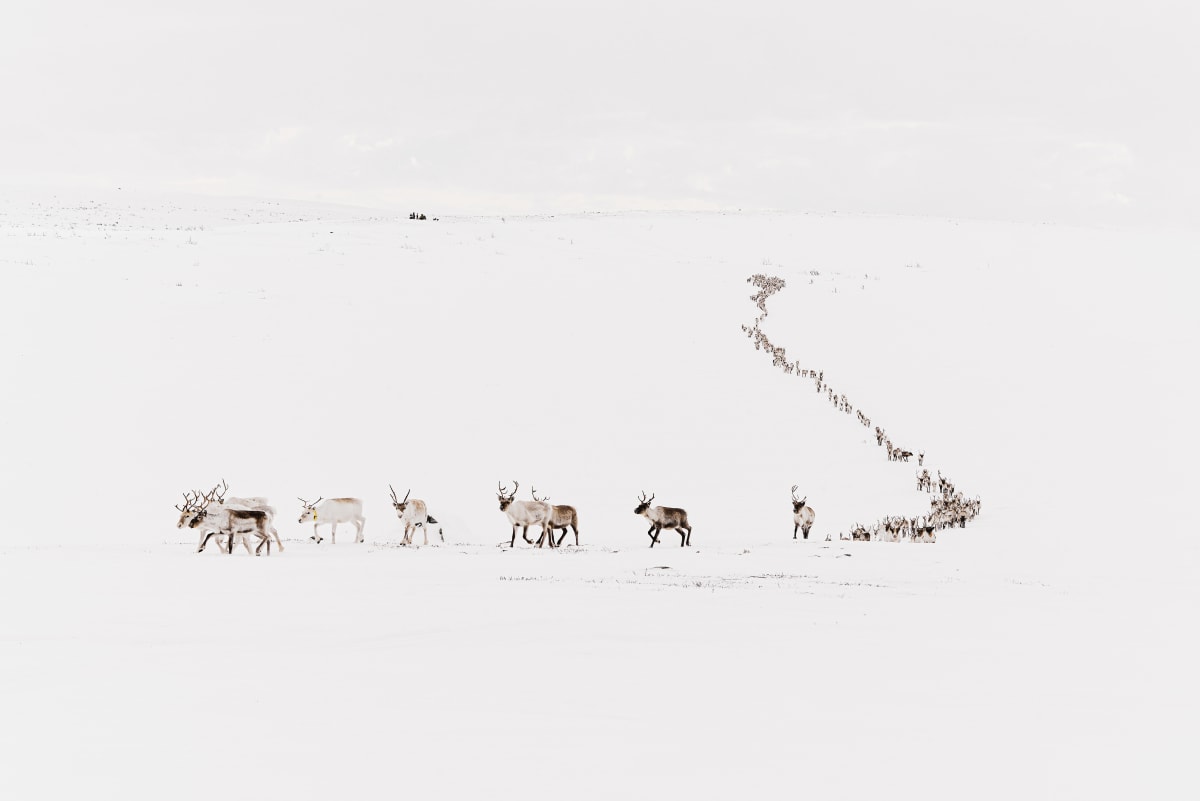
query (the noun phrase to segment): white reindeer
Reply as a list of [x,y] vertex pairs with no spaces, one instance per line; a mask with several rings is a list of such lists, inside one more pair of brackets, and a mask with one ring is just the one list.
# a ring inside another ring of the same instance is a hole
[[[428,515],[426,503],[418,499],[408,500],[411,490],[410,488],[403,500],[399,499],[394,489],[389,483],[393,505],[398,517],[404,525],[403,545],[411,545],[412,532],[418,528],[423,531],[425,545],[429,545],[427,524],[437,524],[438,520]],[[444,535],[440,526],[438,533],[440,540],[444,543]]]
[[[533,544],[528,535],[529,526],[540,525],[545,536],[547,523],[552,511],[549,504],[539,501],[514,501],[515,495],[519,487],[519,482],[514,481],[514,489],[512,494],[507,494],[507,488],[498,484],[500,508],[507,516],[512,526],[512,536],[509,547],[515,547],[515,538],[518,527],[523,527],[522,535],[527,543]],[[556,547],[552,534],[549,539],[552,547]]]
[[333,498],[322,501],[322,497],[311,504],[302,498],[298,498],[304,506],[297,523],[313,522],[314,532],[311,538],[319,544],[323,541],[318,532],[318,525],[331,524],[331,542],[336,545],[336,530],[339,523],[352,522],[356,528],[356,542],[360,543],[364,541],[363,531],[365,526],[362,500],[357,498]]

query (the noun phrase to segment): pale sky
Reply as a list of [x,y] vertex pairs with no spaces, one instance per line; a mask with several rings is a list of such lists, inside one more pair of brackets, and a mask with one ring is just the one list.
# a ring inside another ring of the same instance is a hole
[[336,2],[42,2],[8,1],[0,36],[0,180],[9,185],[111,187],[326,200],[436,213],[503,213],[676,208],[829,210],[1120,225],[1164,224],[1196,227],[1200,216],[1200,10],[1189,2],[840,2],[836,3],[698,2]]

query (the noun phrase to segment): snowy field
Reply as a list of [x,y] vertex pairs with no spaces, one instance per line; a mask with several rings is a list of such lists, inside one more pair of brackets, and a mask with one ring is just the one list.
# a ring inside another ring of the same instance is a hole
[[[408,221],[405,215],[291,202],[5,192],[0,197],[2,483],[7,518],[0,551],[0,799],[474,798],[1195,798],[1197,543],[1184,501],[1195,494],[1196,234],[848,215],[649,213]],[[741,329],[758,315],[747,278],[756,272],[785,278],[762,330],[906,446],[984,503],[981,517],[930,544],[841,542],[854,523],[929,510],[911,464],[890,463],[869,430],[757,351]],[[196,538],[174,528],[183,490],[207,489],[223,477],[235,494],[271,497],[286,550],[267,558],[195,552]],[[514,481],[580,509],[582,547],[511,549],[495,486]],[[367,542],[311,543],[295,497],[363,497]],[[426,500],[447,542],[403,549],[387,484]],[[695,529],[689,549],[667,531],[653,550],[634,507],[641,490],[688,511]],[[796,483],[818,514],[812,540],[793,541],[789,488]]]

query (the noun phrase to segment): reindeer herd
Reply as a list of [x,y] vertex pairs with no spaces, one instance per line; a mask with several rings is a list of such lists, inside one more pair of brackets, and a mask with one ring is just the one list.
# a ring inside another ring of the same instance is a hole
[[[927,468],[917,474],[918,490],[930,493],[930,514],[917,517],[888,516],[869,528],[856,524],[849,535],[839,534],[839,539],[891,541],[936,542],[936,531],[954,525],[962,527],[980,513],[981,503],[980,498],[967,499],[939,469],[935,486]],[[865,427],[872,428],[872,420],[860,409],[856,410],[845,394],[839,394],[825,382],[824,370],[800,367],[798,362],[788,360],[785,348],[772,344],[760,326],[768,315],[767,298],[786,287],[785,279],[759,273],[746,279],[759,290],[750,298],[761,312],[750,326],[742,325],[742,329],[752,340],[756,350],[762,350],[772,357],[773,365],[788,374],[812,380],[818,394],[822,394],[840,412],[847,414],[855,413],[857,421]],[[886,449],[888,461],[909,463],[914,454],[912,450],[894,444],[884,429],[876,425],[873,430],[878,445]],[[803,501],[796,502],[793,489],[793,501],[796,511],[796,530],[803,529],[807,539],[808,530],[801,521]],[[921,450],[916,453],[918,466],[924,468],[925,452]]]
[[[251,555],[270,554],[272,541],[280,552],[284,547],[274,523],[276,511],[263,497],[225,497],[229,485],[223,480],[208,492],[185,492],[177,527],[196,530],[200,537],[197,552],[202,552],[213,539],[222,553],[231,554],[241,545]],[[511,494],[505,485],[498,484],[499,510],[504,513],[511,527],[510,548],[515,547],[518,528],[525,542],[540,548],[548,544],[552,549],[562,546],[569,530],[574,536],[574,545],[579,546],[579,516],[575,506],[550,504],[548,497],[538,498],[536,488],[531,489],[531,501],[516,501],[519,482],[514,481]],[[314,529],[310,539],[319,544],[324,541],[318,526],[328,525],[331,544],[335,544],[338,524],[349,523],[355,527],[355,543],[364,543],[365,519],[362,500],[357,498],[320,498],[312,502],[299,498],[301,509],[297,524],[311,523]],[[649,521],[650,548],[659,543],[659,536],[664,529],[677,531],[681,547],[691,547],[692,528],[686,509],[652,505],[656,495],[641,492],[633,512]],[[415,531],[420,530],[428,546],[430,526],[437,526],[438,540],[445,542],[443,531],[423,500],[410,499],[411,488],[401,500],[389,483],[393,508],[404,529],[401,545],[410,546]],[[797,485],[793,485],[794,540],[801,531],[806,541],[815,519],[814,510],[796,495]],[[529,538],[529,528],[540,527],[540,535],[536,541]]]
[[[207,493],[184,493],[178,526],[199,532],[198,552],[202,552],[214,537],[221,552],[231,555],[240,544],[250,554],[270,553],[272,541],[281,552],[284,547],[274,524],[275,510],[264,497],[224,497],[229,486],[223,481]],[[936,531],[952,526],[963,527],[981,512],[980,498],[967,499],[939,469],[936,483],[924,465],[925,453],[918,450],[917,489],[931,494],[929,514],[915,517],[889,515],[868,528],[857,523],[848,535],[839,533],[839,539],[856,540],[936,542]],[[569,528],[579,546],[579,514],[574,506],[552,504],[531,488],[531,501],[516,501],[519,484],[515,480],[512,492],[498,483],[499,508],[510,525],[510,549],[515,547],[518,528],[526,544],[556,548],[562,546]],[[783,278],[756,274],[746,280],[760,289],[752,298],[761,312],[751,326],[741,326],[758,350],[765,350],[785,373],[812,380],[818,393],[823,393],[839,412],[857,414],[857,422],[870,429],[873,420],[826,384],[823,370],[800,367],[797,362],[788,361],[785,349],[772,344],[759,326],[767,316],[766,299],[786,286]],[[300,498],[301,508],[298,524],[313,524],[312,541],[323,542],[319,527],[328,525],[331,544],[335,544],[338,525],[348,523],[354,526],[356,543],[364,542],[365,517],[361,498],[319,498],[312,503]],[[659,543],[659,536],[664,529],[677,531],[681,547],[690,547],[692,530],[686,509],[651,505],[655,497],[642,492],[632,513],[649,521],[650,548]],[[422,499],[410,499],[411,488],[402,500],[389,484],[393,508],[404,529],[401,545],[412,546],[414,535],[419,529],[427,546],[431,526],[437,526],[438,540],[445,542],[443,530]],[[806,498],[797,498],[798,485],[793,485],[791,500],[793,508],[793,539],[808,538],[817,516]],[[914,454],[909,448],[895,446],[882,427],[875,425],[874,432],[877,444],[885,448],[890,461],[908,462]],[[536,542],[529,537],[529,528],[538,527],[541,533]]]

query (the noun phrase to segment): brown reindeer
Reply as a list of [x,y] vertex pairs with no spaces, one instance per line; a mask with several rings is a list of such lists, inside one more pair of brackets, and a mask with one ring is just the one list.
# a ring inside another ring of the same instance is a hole
[[[549,517],[537,542],[538,547],[542,547],[543,543],[548,537],[552,547],[560,547],[566,535],[568,526],[575,534],[575,545],[579,546],[578,516],[575,508],[568,505],[555,505],[551,504]],[[531,489],[531,495],[535,501],[542,503],[549,503],[549,496],[540,499],[536,498],[536,489]],[[562,532],[557,541],[554,540],[554,532],[560,528]]]
[[655,499],[653,494],[647,499],[643,490],[639,497],[639,503],[633,513],[646,517],[652,523],[647,533],[651,538],[650,548],[658,543],[658,535],[663,528],[679,530],[681,538],[681,547],[690,546],[690,536],[692,532],[692,528],[688,522],[687,513],[685,509],[659,506],[651,508],[650,503]]

